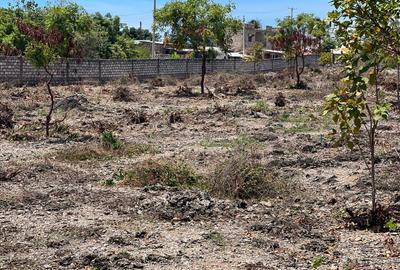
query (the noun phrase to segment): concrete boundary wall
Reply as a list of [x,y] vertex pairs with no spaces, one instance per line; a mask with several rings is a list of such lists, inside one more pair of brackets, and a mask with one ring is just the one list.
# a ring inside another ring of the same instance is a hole
[[[61,59],[52,64],[50,68],[54,75],[54,82],[63,84],[67,84],[85,81],[98,81],[103,82],[129,76],[141,78],[148,78],[160,76],[187,76],[201,74],[201,59],[181,59],[177,60],[167,59],[139,59],[131,60],[99,59]],[[47,76],[43,69],[36,68],[27,60],[22,57],[0,56],[0,82],[9,82],[21,84],[34,84],[45,80]],[[253,73],[273,71],[278,71],[293,66],[293,61],[287,61],[283,59],[268,59],[258,63],[241,61],[241,59],[232,59],[222,60],[214,59],[207,62],[207,73],[229,72],[238,73]],[[318,55],[306,56],[305,62],[307,66],[316,65],[319,59]]]

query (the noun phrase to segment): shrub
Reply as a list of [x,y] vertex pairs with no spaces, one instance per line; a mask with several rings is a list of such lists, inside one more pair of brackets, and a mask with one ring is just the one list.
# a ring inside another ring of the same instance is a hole
[[300,82],[293,85],[290,85],[289,88],[292,89],[308,89],[308,87],[306,83],[304,81],[300,81]]
[[148,122],[148,117],[145,111],[143,110],[127,110],[126,112],[126,116],[128,119],[128,123],[133,124],[141,124],[147,122]]
[[252,152],[239,147],[232,151],[231,156],[227,159],[217,164],[215,170],[209,179],[211,192],[218,197],[240,199],[261,199],[267,197],[274,197],[289,192],[292,187],[290,183],[282,180],[275,176],[261,164],[256,154]]
[[319,63],[320,65],[324,66],[332,63],[332,53],[330,52],[322,52],[320,56]]
[[256,87],[253,81],[243,78],[234,83],[234,87],[236,90],[236,94],[239,95],[244,95],[253,94],[254,90],[256,90]]
[[146,161],[146,162],[135,165],[132,170],[127,171],[124,179],[125,183],[140,187],[158,184],[175,187],[193,187],[199,185],[200,176],[187,164],[183,162],[167,161]]
[[188,87],[189,86],[185,83],[184,85],[179,86],[177,90],[176,91],[176,96],[181,97],[190,97],[195,96],[195,95],[192,88]]
[[321,256],[317,256],[315,257],[314,257],[312,261],[310,263],[311,268],[316,269],[320,267],[324,262],[326,260],[325,257]]
[[390,219],[385,223],[384,228],[391,232],[396,232],[400,231],[400,223],[394,222],[396,221],[392,218]]
[[129,88],[125,87],[117,87],[114,91],[113,95],[113,99],[114,101],[125,102],[130,102],[134,100],[133,97],[132,93]]
[[255,105],[252,108],[253,111],[258,112],[265,113],[263,114],[270,112],[271,110],[268,105],[267,103],[262,100],[257,100]]
[[102,133],[101,142],[102,140],[102,145],[107,149],[117,150],[122,148],[124,143],[111,132],[107,131],[106,131]]
[[275,99],[275,105],[278,107],[284,107],[286,104],[286,100],[284,95],[282,94],[284,93],[279,92]]
[[0,129],[3,128],[12,129],[14,126],[14,121],[12,120],[13,116],[13,111],[6,105],[0,104]]
[[177,123],[182,123],[183,121],[183,117],[180,111],[174,111],[170,113],[169,118],[169,122],[170,124]]
[[165,85],[165,83],[162,78],[155,78],[150,81],[150,85],[154,88],[160,87],[164,87]]
[[116,184],[116,183],[124,180],[126,173],[122,170],[121,169],[113,173],[112,177],[104,180],[102,183],[103,185],[108,186],[112,186]]

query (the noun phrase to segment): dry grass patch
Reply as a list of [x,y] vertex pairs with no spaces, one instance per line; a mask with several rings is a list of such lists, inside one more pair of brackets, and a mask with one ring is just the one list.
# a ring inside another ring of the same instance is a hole
[[64,160],[72,162],[86,161],[103,160],[111,160],[116,158],[127,157],[132,157],[148,153],[155,153],[155,148],[148,144],[127,144],[122,148],[117,149],[107,148],[100,144],[96,143],[92,143],[82,146],[76,146],[57,152],[56,158],[60,160]]
[[60,151],[55,155],[57,159],[69,161],[74,162],[84,161],[103,160],[110,160],[115,158],[126,157],[132,157],[148,153],[151,153],[155,151],[153,146],[146,144],[127,144],[124,148],[120,149],[108,149],[99,144],[93,143],[86,145],[82,146],[78,146],[72,147],[68,149]]
[[237,148],[231,152],[229,157],[217,164],[214,172],[210,175],[209,180],[210,189],[211,193],[218,197],[225,198],[250,200],[248,199],[257,199],[272,198],[280,196],[284,197],[289,194],[294,190],[295,184],[289,180],[284,180],[277,176],[269,169],[262,165],[257,155],[252,151],[241,148]]
[[75,146],[70,148],[66,150],[59,151],[56,156],[56,158],[73,162],[80,161],[103,160],[108,160],[116,158],[125,157],[130,157],[137,156],[143,154],[156,152],[154,146],[147,144],[132,143],[127,144],[122,141],[111,132],[103,132],[101,139],[101,143],[93,143],[83,146]]

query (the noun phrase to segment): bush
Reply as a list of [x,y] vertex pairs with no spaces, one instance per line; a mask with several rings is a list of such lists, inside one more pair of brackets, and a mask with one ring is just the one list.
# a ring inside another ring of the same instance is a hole
[[193,89],[186,84],[179,86],[177,90],[176,91],[176,96],[181,97],[192,97],[196,95],[193,93]]
[[124,87],[117,87],[114,92],[113,95],[113,99],[114,101],[125,102],[130,102],[134,100],[133,97],[132,92],[128,89],[130,88]]
[[282,92],[279,92],[277,96],[275,98],[275,105],[278,107],[284,107],[286,105],[286,101],[285,97]]
[[145,111],[143,110],[127,110],[126,112],[126,116],[128,119],[128,123],[131,124],[140,124],[148,122],[148,117]]
[[309,88],[308,87],[307,85],[304,81],[300,81],[300,83],[292,85],[289,86],[290,89],[300,89],[304,90]]
[[332,53],[330,52],[322,52],[320,56],[319,63],[319,64],[323,66],[327,65],[332,64]]
[[183,118],[182,113],[179,111],[174,111],[170,113],[169,118],[169,122],[170,124],[177,123],[182,123],[184,121]]
[[122,148],[124,143],[111,132],[107,131],[106,131],[102,133],[101,142],[102,140],[102,145],[107,149],[117,150]]
[[275,176],[261,164],[257,156],[252,152],[239,147],[233,150],[230,157],[216,165],[216,169],[209,179],[211,192],[218,197],[240,199],[261,199],[267,197],[275,197],[284,193],[288,193],[292,188],[291,184],[282,180]]
[[12,120],[13,116],[13,111],[6,105],[0,104],[0,130],[1,128],[12,129],[14,126],[14,121]]
[[138,164],[131,170],[125,173],[125,183],[135,185],[133,186],[141,187],[158,184],[174,187],[193,187],[199,185],[200,176],[195,173],[194,169],[187,164],[183,162],[169,161],[146,161],[146,162]]
[[234,87],[236,90],[236,94],[239,95],[244,95],[253,94],[254,90],[256,90],[256,87],[253,81],[251,80],[242,78],[234,83]]
[[256,112],[260,112],[265,114],[270,112],[271,110],[271,109],[265,101],[261,100],[257,100],[255,105],[252,107],[252,111]]
[[165,86],[165,83],[162,78],[155,78],[150,81],[150,86],[151,84],[152,88],[163,87]]

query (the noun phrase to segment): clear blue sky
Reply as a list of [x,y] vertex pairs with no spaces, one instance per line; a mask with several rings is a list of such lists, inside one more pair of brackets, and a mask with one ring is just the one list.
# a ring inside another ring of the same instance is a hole
[[[326,17],[327,12],[331,10],[330,0],[233,0],[236,4],[236,9],[232,15],[242,18],[244,15],[247,21],[254,18],[258,19],[262,22],[263,26],[268,25],[275,25],[275,18],[281,18],[290,14],[289,6],[295,8],[294,15],[302,12],[313,13],[322,18]],[[111,14],[120,16],[122,22],[129,24],[127,25],[138,27],[141,20],[144,28],[149,28],[152,21],[152,16],[153,0],[74,0],[79,4],[85,8],[89,12],[94,12],[98,11],[102,13],[110,12]],[[36,2],[42,5],[48,2],[53,2],[56,0],[36,0]],[[157,0],[158,6],[165,4],[168,0]],[[6,5],[6,3],[14,0],[0,0],[0,5]],[[229,0],[214,0],[220,3],[227,3]]]

